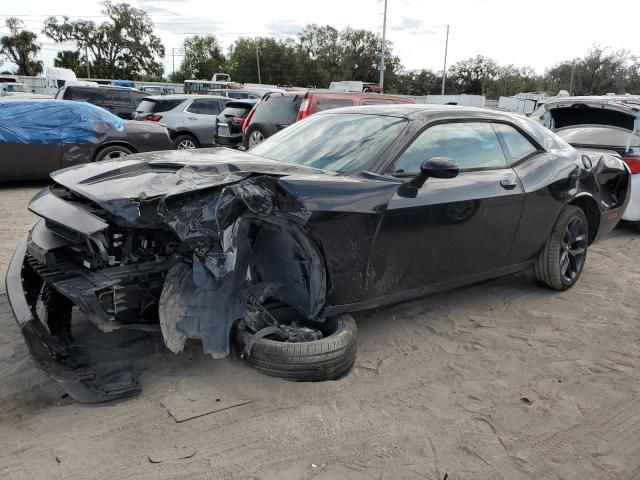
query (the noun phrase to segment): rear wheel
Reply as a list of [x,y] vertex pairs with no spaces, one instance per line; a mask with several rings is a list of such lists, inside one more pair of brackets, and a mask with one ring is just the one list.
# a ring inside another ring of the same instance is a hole
[[248,150],[263,142],[267,138],[276,133],[277,129],[275,125],[269,124],[262,124],[251,125],[247,131],[244,140],[244,147]]
[[561,213],[534,267],[536,278],[542,283],[556,290],[565,290],[573,286],[579,278],[583,269],[587,254],[589,234],[587,218],[582,209],[572,206],[567,206]]
[[126,147],[118,145],[109,146],[99,151],[94,161],[111,160],[120,159],[124,157],[133,153],[132,150]]
[[173,141],[173,149],[192,149],[199,148],[199,144],[198,140],[194,137],[190,135],[180,135],[176,137]]

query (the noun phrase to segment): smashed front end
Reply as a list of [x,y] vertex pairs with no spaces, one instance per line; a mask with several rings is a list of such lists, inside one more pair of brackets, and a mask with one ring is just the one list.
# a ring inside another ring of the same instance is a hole
[[[61,181],[39,193],[30,203],[30,210],[42,218],[17,247],[7,275],[7,291],[12,309],[36,363],[79,401],[99,402],[134,394],[141,390],[130,366],[122,362],[94,363],[86,360],[90,356],[74,343],[71,326],[73,309],[78,309],[103,332],[125,329],[161,332],[168,349],[180,353],[187,339],[201,339],[204,352],[216,357],[228,356],[230,331],[237,320],[253,325],[253,331],[273,324],[266,305],[274,303],[290,305],[302,318],[321,322],[327,283],[324,258],[306,225],[309,214],[278,185],[278,173],[239,172],[237,168],[166,168],[162,175],[143,167],[145,186],[141,188],[139,171],[133,182],[136,196],[126,194],[112,195],[114,187],[91,190],[90,185],[105,181],[100,173],[84,180],[80,188],[70,188]],[[313,335],[313,328],[285,328],[287,335]],[[116,172],[108,175],[113,185],[132,182]]]

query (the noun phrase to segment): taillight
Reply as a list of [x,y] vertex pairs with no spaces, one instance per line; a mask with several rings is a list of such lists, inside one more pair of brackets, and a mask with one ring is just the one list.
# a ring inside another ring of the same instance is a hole
[[233,118],[232,119],[232,123],[236,124],[237,125],[244,125],[245,121],[245,119],[241,117],[235,117]]
[[626,157],[622,159],[624,160],[624,162],[628,165],[630,169],[632,174],[639,173],[640,173],[640,157]]
[[242,128],[243,135],[245,133],[247,129],[251,119],[253,116],[259,103],[256,103],[244,121]]
[[162,118],[162,116],[160,115],[155,114],[145,115],[144,119],[149,121],[156,122],[160,121]]
[[302,102],[295,121],[299,121],[305,118],[309,115],[309,111],[310,101],[307,97]]

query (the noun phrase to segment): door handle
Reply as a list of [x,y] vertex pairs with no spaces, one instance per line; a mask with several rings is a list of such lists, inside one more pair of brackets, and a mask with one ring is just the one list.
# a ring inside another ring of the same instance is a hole
[[508,190],[513,190],[517,185],[517,181],[515,177],[510,176],[506,176],[500,181],[500,185],[504,188]]
[[188,117],[189,120],[197,120],[197,118],[195,117]]

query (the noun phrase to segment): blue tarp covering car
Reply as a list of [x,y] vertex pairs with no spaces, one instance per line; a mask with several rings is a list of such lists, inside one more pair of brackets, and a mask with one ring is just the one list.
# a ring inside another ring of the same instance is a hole
[[27,100],[22,101],[12,100],[0,103],[0,142],[26,144],[49,144],[94,143],[98,142],[97,131],[104,130],[105,126],[121,131],[125,128],[122,119],[99,107],[88,103],[59,100],[48,100],[35,102]]

